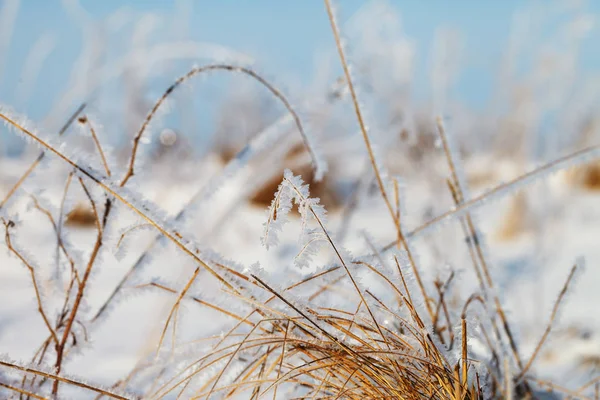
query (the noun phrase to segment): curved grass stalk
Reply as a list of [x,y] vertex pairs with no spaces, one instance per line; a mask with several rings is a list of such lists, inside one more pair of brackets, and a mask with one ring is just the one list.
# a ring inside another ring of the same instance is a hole
[[172,92],[186,81],[194,76],[204,72],[219,70],[242,73],[253,78],[269,90],[282,103],[292,116],[297,127],[302,137],[303,142],[310,154],[313,167],[316,171],[318,164],[318,160],[305,132],[299,116],[286,98],[281,92],[261,76],[249,68],[223,64],[213,64],[194,68],[184,75],[179,78],[170,86],[166,90],[147,115],[141,127],[134,137],[132,150],[128,168],[120,183],[122,188],[134,174],[134,169],[139,143],[141,138],[160,107]]

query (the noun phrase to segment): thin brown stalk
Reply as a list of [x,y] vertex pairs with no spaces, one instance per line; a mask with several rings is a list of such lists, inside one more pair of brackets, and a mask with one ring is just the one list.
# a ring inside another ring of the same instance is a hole
[[78,122],[84,125],[87,125],[89,129],[97,150],[101,158],[102,163],[106,173],[109,178],[111,173],[106,157],[96,133],[95,129],[87,116],[83,114],[78,120]]
[[140,224],[131,227],[126,230],[126,231],[122,233],[115,247],[118,249],[121,245],[126,236],[136,230],[151,226],[150,224]]
[[[197,303],[212,309],[233,318],[243,323],[251,326],[255,325],[246,319],[236,314],[214,304],[206,301],[194,296],[184,296],[190,299]],[[138,288],[149,286],[155,287],[163,290],[173,294],[177,294],[177,291],[162,284],[154,282],[150,283],[136,286]]]
[[[398,222],[398,225],[401,226],[400,217],[401,219],[400,201],[400,197],[398,180],[395,178],[393,178],[393,183],[394,195],[396,212],[395,217]],[[398,230],[398,239],[397,237],[398,243],[397,245],[399,249],[402,245],[402,236],[400,230]]]
[[577,268],[576,263],[572,268],[565,283],[562,288],[560,293],[553,307],[550,319],[543,334],[538,343],[534,351],[527,362],[524,367],[519,374],[515,379],[518,381],[523,377],[524,377],[533,364],[547,338],[551,331],[554,321],[556,317],[561,303],[566,293],[567,293],[568,287],[573,278]]
[[[269,355],[276,347],[268,346],[266,351],[264,355],[257,361],[260,361],[260,370],[257,376],[257,380],[264,380],[265,372],[266,367]],[[256,399],[260,397],[262,386],[262,382],[255,387],[251,396],[250,400]],[[253,367],[240,379],[234,379],[234,381],[243,381],[249,379],[249,378],[255,370],[257,364],[255,363]],[[232,395],[236,392],[232,390],[228,396]],[[250,362],[249,365],[253,365]]]
[[74,173],[74,171],[71,171],[68,176],[63,192],[60,205],[58,218],[57,222],[56,233],[57,237],[56,258],[56,268],[57,274],[59,273],[60,251],[61,244],[62,240],[62,231],[64,215],[64,211],[67,197],[69,188],[71,184]]
[[348,64],[341,42],[338,26],[329,0],[325,0],[325,3],[330,23],[337,49],[344,73],[345,78],[349,89],[350,95],[354,109],[363,138],[374,173],[382,196],[389,210],[390,214],[394,217],[394,221],[397,223],[394,210],[386,191],[383,181],[372,147],[371,141],[369,137],[364,119],[350,72]]
[[585,384],[578,388],[577,392],[581,392],[591,387],[592,386],[596,386],[597,388],[600,383],[600,376],[597,376]]
[[[178,309],[181,302],[187,292],[191,287],[195,280],[201,268],[197,267],[194,272],[192,276],[187,283],[183,290],[181,291],[169,313],[168,317],[163,329],[158,343],[156,352],[156,356],[158,356],[161,347],[167,330],[171,319],[175,310]],[[172,339],[175,340],[175,338]]]
[[463,387],[467,387],[468,370],[467,357],[468,357],[467,350],[467,336],[468,338],[466,318],[461,318],[462,340],[462,344],[461,348],[462,352],[462,370],[461,383]]
[[438,328],[440,310],[444,311],[444,316],[448,325],[449,338],[450,348],[452,348],[454,340],[454,334],[452,328],[452,323],[448,308],[446,302],[445,298],[446,290],[450,283],[454,277],[454,272],[452,272],[446,282],[442,283],[436,280],[435,283],[436,290],[437,290],[439,299],[436,306],[435,317],[433,322],[433,326],[434,332],[440,339],[440,340],[444,346],[446,344],[445,340],[442,334],[442,330]]
[[403,272],[402,272],[400,264],[397,258],[397,256],[394,256],[395,263],[397,267],[397,269],[401,278],[402,282],[405,292],[405,294],[408,299],[409,303],[413,304],[413,303],[410,292],[407,285]]
[[[467,240],[467,246],[474,270],[482,293],[487,296],[487,292],[483,277],[479,267],[478,256],[477,250],[475,248],[476,243],[479,243],[479,241],[470,228],[470,226],[465,218],[461,217],[459,219],[464,235],[470,240]],[[452,179],[448,179],[447,183],[453,199],[454,205],[459,206],[464,200],[462,192],[456,182],[453,182]],[[448,158],[450,153],[446,152]],[[454,165],[449,161],[450,166]],[[455,168],[451,167],[451,171]],[[471,217],[467,212],[467,216]]]
[[526,376],[525,378],[530,381],[534,382],[541,386],[544,386],[554,391],[561,392],[579,400],[592,400],[592,397],[584,395],[580,393],[561,386],[549,381],[544,380]]
[[23,263],[30,273],[38,308],[38,311],[44,322],[56,346],[58,346],[58,338],[56,333],[50,323],[44,310],[35,271],[31,264],[22,256],[18,250],[13,247],[9,230],[15,224],[11,221],[2,220],[5,226],[5,241],[8,249]]
[[17,364],[17,363],[0,360],[0,366],[2,366],[20,371],[37,375],[45,378],[54,380],[99,393],[112,398],[122,400],[131,400],[128,398],[111,392],[101,388],[98,388],[80,381],[61,376],[57,373],[50,373]]
[[[96,221],[97,233],[97,237],[80,284],[68,319],[67,319],[61,340],[57,348],[57,355],[55,364],[56,374],[60,373],[62,365],[65,348],[82,301],[88,280],[100,249],[102,245],[102,239],[103,233],[101,223],[101,219],[98,213],[95,202],[81,177],[79,177],[79,181],[90,203]],[[52,392],[55,397],[58,392],[59,381],[55,380],[53,386]]]
[[464,305],[462,310],[461,317],[462,318],[466,318],[467,312],[467,310],[471,303],[475,302],[476,301],[480,303],[485,308],[486,303],[484,298],[480,295],[476,294],[472,294],[467,300]]
[[[32,358],[31,365],[36,364],[39,366],[42,362],[45,356],[47,350],[52,342],[52,338],[50,335],[38,349]],[[25,373],[21,381],[21,387],[24,388],[27,382],[28,377]],[[38,377],[34,375],[31,380],[30,387],[33,387],[35,380]],[[19,397],[22,398],[22,396]]]
[[21,396],[24,395],[28,396],[28,398],[31,397],[42,400],[47,400],[47,398],[38,395],[21,388],[16,387],[6,383],[0,382],[0,386],[15,392],[20,393]]

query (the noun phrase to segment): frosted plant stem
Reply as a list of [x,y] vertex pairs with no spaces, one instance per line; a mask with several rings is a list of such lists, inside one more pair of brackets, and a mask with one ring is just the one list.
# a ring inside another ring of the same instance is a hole
[[398,234],[398,241],[406,250],[409,261],[417,279],[418,284],[424,298],[425,303],[429,316],[433,321],[434,313],[428,296],[411,250],[400,226],[400,221],[397,217],[393,206],[386,191],[382,176],[376,160],[358,99],[340,37],[339,30],[333,11],[330,0],[324,0],[339,56],[347,83],[357,119],[360,129],[376,179],[379,189],[394,223]]
[[49,373],[44,371],[24,366],[13,362],[9,362],[4,360],[0,360],[0,365],[5,367],[40,376],[49,379],[51,379],[89,390],[115,399],[124,400],[129,400],[129,398],[109,391],[104,389],[98,388],[75,379],[67,378],[58,374]]
[[[458,175],[456,165],[456,161],[453,156],[445,129],[442,120],[438,117],[436,122],[439,134],[451,174],[451,183],[450,187],[458,207],[464,202],[464,189]],[[470,214],[466,213],[463,221],[466,221],[466,226],[470,238],[469,245],[470,249],[474,248],[476,254],[488,287],[494,291],[494,283],[489,270],[488,263],[483,253],[477,231]],[[514,336],[505,313],[498,296],[494,293],[493,299],[496,310],[509,341],[509,344],[516,362],[520,370],[524,370],[523,363],[520,356]],[[481,280],[481,273],[478,268],[476,259],[474,259],[474,267],[481,285],[484,290],[483,294],[487,297],[487,292]],[[498,329],[493,319],[494,329]]]
[[242,73],[253,78],[269,90],[276,98],[280,100],[292,116],[297,127],[302,137],[304,143],[310,154],[313,166],[316,172],[318,164],[318,159],[309,141],[299,117],[297,113],[283,94],[264,78],[250,68],[243,67],[224,64],[214,64],[193,68],[187,73],[176,80],[164,93],[147,115],[141,127],[133,139],[133,145],[128,168],[120,183],[122,188],[134,174],[135,163],[140,140],[157,111],[171,93],[179,86],[192,77],[201,73],[209,71],[220,70]]

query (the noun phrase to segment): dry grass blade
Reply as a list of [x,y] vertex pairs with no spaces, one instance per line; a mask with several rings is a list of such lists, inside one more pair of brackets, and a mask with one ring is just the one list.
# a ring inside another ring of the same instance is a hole
[[572,268],[565,283],[562,288],[560,293],[553,307],[550,319],[543,334],[538,343],[534,351],[525,365],[525,366],[519,374],[515,379],[517,382],[526,375],[529,370],[533,364],[547,338],[551,331],[553,324],[558,312],[561,303],[564,297],[573,278],[577,268],[577,263]]
[[[234,313],[216,305],[196,297],[186,295],[184,298],[188,298],[192,300],[197,303],[212,309],[237,320],[244,324],[252,326],[255,324],[242,317]],[[177,291],[162,284],[154,282],[151,283],[135,286],[137,288],[148,286],[152,286],[173,294],[177,294]]]
[[14,226],[14,222],[1,219],[5,227],[5,242],[10,252],[12,252],[26,267],[30,273],[31,279],[33,285],[39,313],[48,329],[53,340],[56,346],[60,345],[55,331],[52,327],[46,314],[44,309],[34,268],[21,254],[18,250],[13,247],[10,234],[9,229]]
[[124,400],[129,400],[132,399],[101,388],[96,387],[74,379],[61,376],[58,374],[45,372],[40,370],[28,367],[4,360],[0,360],[0,366],[2,366],[13,369],[61,382],[95,392],[115,399]]
[[117,243],[115,246],[117,249],[121,246],[123,241],[125,240],[126,236],[135,231],[141,229],[151,226],[150,224],[140,224],[131,227],[121,234]]
[[45,400],[49,400],[45,397],[43,397],[36,394],[28,391],[21,388],[16,387],[6,383],[0,382],[0,387],[3,387],[12,391],[19,393],[20,395],[24,395],[28,397],[29,398],[31,397],[35,399]]
[[[284,359],[285,359],[286,354],[286,350],[288,335],[290,325],[290,321],[289,320],[286,324],[286,328],[283,340],[282,347],[281,345],[282,350],[281,355],[279,361],[277,373],[276,380],[280,380],[281,374]],[[277,394],[277,387],[275,387],[274,390],[273,396],[273,400],[276,400]]]
[[377,182],[381,194],[387,207],[391,217],[396,227],[398,238],[398,244],[403,245],[407,252],[409,260],[418,282],[421,291],[424,298],[426,307],[430,318],[434,319],[434,313],[429,302],[429,297],[425,288],[413,255],[400,224],[399,209],[395,211],[391,201],[387,193],[380,170],[375,157],[362,112],[359,103],[358,97],[356,92],[342,45],[338,26],[333,11],[330,0],[325,0],[326,9],[335,41],[338,53],[349,89],[354,109],[362,135]]
[[[403,392],[400,386],[397,386],[398,382],[402,377],[390,372],[395,369],[389,370],[390,364],[372,358],[366,354],[374,355],[378,354],[385,359],[389,356],[398,356],[401,354],[405,357],[409,355],[403,353],[399,353],[392,348],[391,350],[373,350],[355,349],[341,341],[322,328],[305,313],[296,307],[258,278],[254,276],[252,276],[287,305],[298,313],[320,332],[328,338],[335,347],[339,347],[348,357],[338,356],[350,363],[360,365],[361,376],[368,377],[368,379],[378,383],[378,390],[383,390],[393,397],[401,398]],[[439,354],[434,356],[432,362],[439,363],[437,368],[425,361],[425,365],[429,365],[438,371],[448,370],[444,365],[443,359]],[[387,336],[383,336],[375,340],[365,343],[366,346],[377,346],[378,340],[383,344],[390,340]],[[371,328],[373,332],[380,332],[384,335],[384,331],[373,324]],[[332,320],[324,321],[328,323],[333,327],[340,329]],[[429,343],[428,348],[435,353],[435,347]],[[372,383],[363,389],[367,391],[369,386],[373,390]],[[289,378],[289,373],[278,380]],[[428,376],[427,379],[430,382],[435,379]],[[351,333],[342,329],[340,333]],[[409,366],[403,364],[404,368]],[[357,338],[354,334],[352,338]],[[304,372],[298,372],[299,375]],[[391,365],[394,366],[394,361]]]
[[263,323],[267,323],[273,321],[270,319],[263,319],[252,328],[248,333],[236,347],[229,357],[225,365],[220,369],[218,374],[214,380],[208,393],[206,396],[206,400],[208,400],[214,392],[216,388],[219,381],[233,360],[240,350],[252,335],[257,328]]
[[538,379],[533,377],[527,377],[526,375],[525,379],[536,383],[542,387],[544,387],[553,391],[560,392],[564,394],[570,396],[567,398],[571,398],[579,400],[593,400],[593,398],[589,396],[584,395],[580,393],[569,389],[557,384],[542,379]]
[[[184,288],[178,296],[174,304],[169,313],[168,317],[161,334],[158,345],[157,346],[156,355],[157,357],[162,346],[163,341],[171,319],[175,311],[179,306],[182,300],[194,282],[201,268],[197,267],[194,272],[192,276],[189,280]],[[174,336],[172,340],[175,340]]]
[[95,131],[94,127],[87,116],[84,115],[78,118],[78,122],[84,125],[87,125],[89,129],[97,150],[101,158],[102,163],[106,173],[109,178],[111,173],[106,157],[99,140]]
[[[62,230],[64,221],[65,209],[66,202],[69,189],[73,179],[74,171],[71,171],[68,176],[64,188],[59,210],[58,220],[56,224],[56,230],[57,242],[55,260],[56,258],[56,270],[58,275],[60,264],[60,249],[63,241],[62,236]],[[73,267],[73,271],[75,270]]]

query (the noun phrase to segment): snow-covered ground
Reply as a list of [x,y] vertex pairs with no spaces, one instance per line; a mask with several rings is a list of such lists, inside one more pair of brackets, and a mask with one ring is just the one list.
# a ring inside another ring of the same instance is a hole
[[[570,287],[552,333],[533,369],[539,377],[573,389],[593,378],[600,359],[599,274],[596,265],[600,260],[600,249],[596,244],[600,222],[599,193],[570,185],[567,174],[560,173],[527,185],[501,199],[486,201],[472,213],[483,237],[492,274],[524,359],[533,351],[547,324],[554,303],[576,258],[584,257],[586,268],[577,271],[577,281]],[[157,244],[144,268],[135,274],[105,314],[95,322],[90,321],[122,277],[157,234],[152,228],[133,230],[116,249],[120,232],[141,223],[131,212],[117,204],[98,263],[94,269],[80,317],[82,325],[74,328],[80,344],[67,355],[63,372],[109,387],[128,374],[139,361],[155,351],[165,319],[177,296],[157,290],[133,287],[152,281],[167,283],[180,292],[195,268],[195,262],[169,243]],[[180,225],[203,248],[210,248],[230,260],[246,274],[257,261],[273,281],[288,281],[332,260],[327,250],[319,253],[309,269],[294,272],[293,259],[299,248],[300,221],[296,215],[284,226],[279,245],[268,251],[260,243],[267,217],[266,208],[250,204],[240,194],[256,171],[245,167],[194,208]],[[32,194],[57,217],[68,170],[57,161],[45,161],[3,211],[4,218],[15,218],[16,224],[11,230],[14,244],[26,254],[38,275],[47,312],[57,305],[61,289],[56,280],[56,237],[48,218],[32,205]],[[48,334],[37,308],[29,271],[3,246],[0,288],[0,353],[27,363]],[[410,240],[429,288],[436,277],[446,277],[451,270],[457,272],[453,290],[458,305],[478,289],[464,237],[455,219]],[[214,156],[192,165],[161,165],[137,178],[137,191],[173,217],[196,191],[224,169]],[[337,233],[344,217],[350,221],[342,245],[356,257],[369,254],[394,240],[394,227],[376,191],[362,197],[351,216],[338,209],[329,212],[328,229]],[[405,230],[409,231],[451,208],[451,198],[434,174],[428,183],[424,175],[403,180]],[[227,317],[191,301],[184,301],[179,312],[177,345],[222,333],[233,322]],[[468,160],[463,168],[468,177],[471,171],[488,172],[488,182],[477,181],[471,189],[472,197],[519,175],[519,168],[507,161],[479,158]],[[64,227],[63,235],[69,249],[77,250],[79,261],[85,260],[97,235],[93,227]],[[188,294],[236,308],[203,271]],[[2,196],[8,191],[29,164],[23,160],[3,159],[2,164]],[[85,199],[74,183],[67,208]],[[470,345],[475,352],[484,348],[475,334]],[[430,167],[444,171],[444,158],[438,157]],[[128,388],[135,392],[142,388],[143,380]],[[192,359],[203,354],[200,349],[184,358]],[[102,191],[92,190],[101,205]],[[66,274],[64,257],[59,268]],[[384,260],[390,254],[380,253]]]

